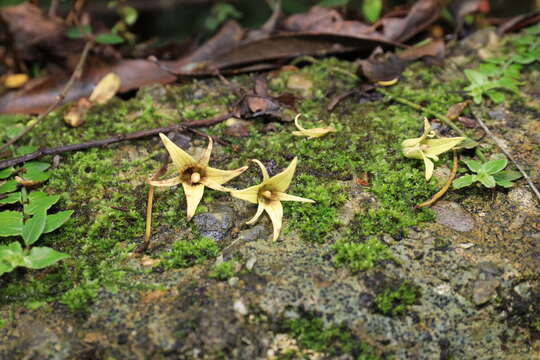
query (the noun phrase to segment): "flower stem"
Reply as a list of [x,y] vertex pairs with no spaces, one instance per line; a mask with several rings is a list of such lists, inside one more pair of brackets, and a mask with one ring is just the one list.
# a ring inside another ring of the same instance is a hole
[[420,204],[416,205],[415,208],[427,207],[432,205],[444,195],[450,187],[457,173],[458,167],[458,161],[459,157],[456,150],[453,150],[453,166],[452,171],[447,181],[443,187],[429,200]]

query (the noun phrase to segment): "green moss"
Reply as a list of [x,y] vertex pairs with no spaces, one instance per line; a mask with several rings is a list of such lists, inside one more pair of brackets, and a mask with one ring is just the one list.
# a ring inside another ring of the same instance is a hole
[[316,202],[312,204],[288,202],[285,206],[289,208],[286,213],[290,214],[288,228],[299,231],[303,239],[309,241],[323,243],[335,231],[339,223],[338,210],[346,201],[346,196],[341,186],[336,182],[321,182],[316,176],[301,174],[296,179],[296,185],[291,189],[290,193],[299,196],[314,200]]
[[233,261],[225,261],[221,263],[213,266],[208,276],[211,278],[223,281],[227,280],[234,276],[235,272],[236,263]]
[[[362,342],[345,326],[325,326],[323,319],[313,314],[305,314],[297,319],[292,319],[284,321],[282,330],[294,337],[297,341],[298,346],[302,349],[307,349],[325,353],[327,356],[352,355],[355,359],[364,360],[376,360],[381,358],[366,344]],[[290,356],[290,354],[283,356]]]
[[420,294],[418,287],[410,283],[404,282],[396,289],[395,287],[387,288],[375,298],[375,303],[378,311],[387,316],[391,316],[392,317],[402,315],[408,307],[416,302]]
[[346,241],[340,241],[333,245],[332,248],[336,253],[332,260],[335,265],[339,267],[346,266],[352,271],[364,271],[373,268],[377,262],[384,260],[389,260],[393,259],[392,254],[388,247],[374,237],[368,239],[363,243],[357,243]]
[[183,268],[192,266],[196,264],[201,264],[206,260],[217,256],[220,250],[214,240],[209,238],[201,237],[201,238],[190,241],[181,240],[174,243],[170,253],[167,253],[164,257],[164,262],[168,268]]
[[74,287],[65,292],[60,299],[60,303],[65,304],[70,311],[85,314],[89,311],[89,307],[96,299],[99,288],[99,284],[97,280],[92,280],[94,281],[89,281],[84,284]]

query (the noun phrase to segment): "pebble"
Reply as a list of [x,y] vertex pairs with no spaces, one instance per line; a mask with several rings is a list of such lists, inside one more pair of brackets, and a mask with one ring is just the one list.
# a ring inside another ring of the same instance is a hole
[[454,202],[440,201],[432,208],[436,213],[436,222],[447,227],[460,232],[465,232],[470,231],[474,228],[475,222],[471,215],[466,211],[458,204]]
[[472,300],[475,305],[481,305],[487,303],[495,297],[497,288],[500,286],[500,281],[496,279],[490,279],[486,280],[477,280],[474,284]]
[[234,217],[232,208],[222,205],[218,205],[213,212],[198,214],[193,219],[195,225],[200,232],[202,236],[211,238],[219,242],[223,240],[234,225]]

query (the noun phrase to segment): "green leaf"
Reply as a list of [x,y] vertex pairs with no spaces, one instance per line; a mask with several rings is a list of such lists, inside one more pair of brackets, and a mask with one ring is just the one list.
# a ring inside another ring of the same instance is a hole
[[28,205],[25,205],[24,212],[29,215],[37,214],[39,212],[46,211],[58,201],[60,197],[57,195],[49,195],[40,191],[36,191],[29,194],[28,198],[29,202]]
[[84,37],[86,34],[90,34],[92,30],[90,26],[86,25],[88,26],[73,27],[68,29],[65,33],[66,37],[74,39]]
[[513,181],[518,179],[522,177],[522,175],[520,172],[511,170],[505,170],[493,175],[496,181],[503,180],[509,181]]
[[12,192],[16,190],[17,188],[17,184],[16,180],[10,180],[0,185],[0,194],[2,194]]
[[469,186],[475,182],[476,178],[476,176],[472,175],[466,175],[454,180],[452,184],[454,189],[458,189]]
[[7,245],[0,245],[0,276],[4,273],[12,271],[16,267],[24,264],[23,250],[19,242],[13,242]]
[[136,22],[138,17],[138,13],[136,9],[130,6],[124,6],[118,10],[119,14],[121,15],[123,19],[128,25],[132,25]]
[[501,171],[506,167],[508,162],[506,158],[501,158],[497,159],[491,160],[483,164],[481,170],[485,172],[490,175],[492,175]]
[[16,236],[22,234],[23,224],[23,213],[16,211],[2,211],[0,214],[0,236]]
[[488,80],[486,76],[485,76],[481,73],[477,71],[469,69],[465,69],[467,70],[464,70],[464,73],[471,84],[476,85],[480,85],[485,84]]
[[9,177],[14,172],[14,168],[12,167],[8,168],[6,168],[2,170],[0,170],[0,179],[4,179]]
[[0,257],[0,276],[4,274],[10,272],[15,269],[15,267],[11,262],[3,261]]
[[21,156],[29,154],[34,152],[37,151],[38,148],[35,146],[28,145],[24,145],[17,148],[16,147],[15,153],[17,156]]
[[511,187],[516,184],[515,183],[510,181],[504,180],[506,179],[499,180],[495,179],[497,185],[507,188]]
[[496,186],[496,184],[495,180],[492,176],[485,173],[481,173],[476,176],[479,182],[480,181],[485,187],[490,188],[492,188]]
[[479,65],[478,70],[480,73],[486,76],[495,76],[500,74],[502,69],[498,66],[494,64],[486,63],[484,63]]
[[22,236],[24,241],[27,246],[31,245],[37,241],[43,232],[44,230],[47,216],[45,211],[43,211],[38,213],[28,220],[23,226],[22,232]]
[[24,257],[25,266],[32,269],[41,269],[50,266],[63,259],[69,258],[70,255],[56,251],[54,249],[47,247],[33,247],[28,255]]
[[29,162],[24,165],[24,167],[26,170],[27,171],[44,171],[50,168],[51,165],[49,163],[41,162],[33,161],[35,162]]
[[458,147],[461,148],[468,149],[472,149],[478,146],[480,144],[470,138],[467,138],[461,142]]
[[321,0],[317,5],[317,6],[324,7],[330,7],[343,6],[347,5],[347,4],[349,0]]
[[382,1],[380,0],[363,0],[362,5],[362,13],[365,18],[368,22],[373,23],[379,19],[382,9]]
[[482,163],[476,160],[463,160],[463,161],[472,172],[478,173],[480,170],[482,166]]
[[15,6],[21,4],[27,0],[0,0],[0,8],[8,7],[13,6]]
[[43,233],[47,233],[51,232],[55,230],[61,226],[70,218],[74,211],[73,210],[69,210],[67,211],[63,211],[50,215],[47,216],[45,228]]
[[45,172],[38,170],[28,170],[28,171],[24,173],[21,177],[27,180],[32,181],[37,181],[42,182],[48,180],[51,174],[49,172]]
[[505,94],[499,91],[490,90],[492,91],[488,91],[487,94],[493,102],[494,102],[498,104],[503,103],[505,100]]
[[106,34],[101,34],[97,36],[96,36],[95,40],[97,43],[104,44],[119,44],[124,42],[123,38],[117,35],[113,34],[109,34],[105,33]]
[[9,193],[6,197],[2,198],[0,198],[0,205],[13,204],[21,201],[21,193],[19,192]]

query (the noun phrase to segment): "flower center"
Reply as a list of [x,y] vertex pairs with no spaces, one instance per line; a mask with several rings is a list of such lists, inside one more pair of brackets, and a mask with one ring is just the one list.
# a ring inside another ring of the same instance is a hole
[[423,144],[421,146],[420,144],[420,149],[421,151],[425,151],[430,147],[426,144]]
[[263,195],[261,196],[268,200],[272,200],[272,192],[268,190],[264,190],[266,191],[263,191],[261,195]]
[[191,182],[194,184],[198,183],[200,181],[201,177],[199,173],[197,172],[195,172],[191,174]]

